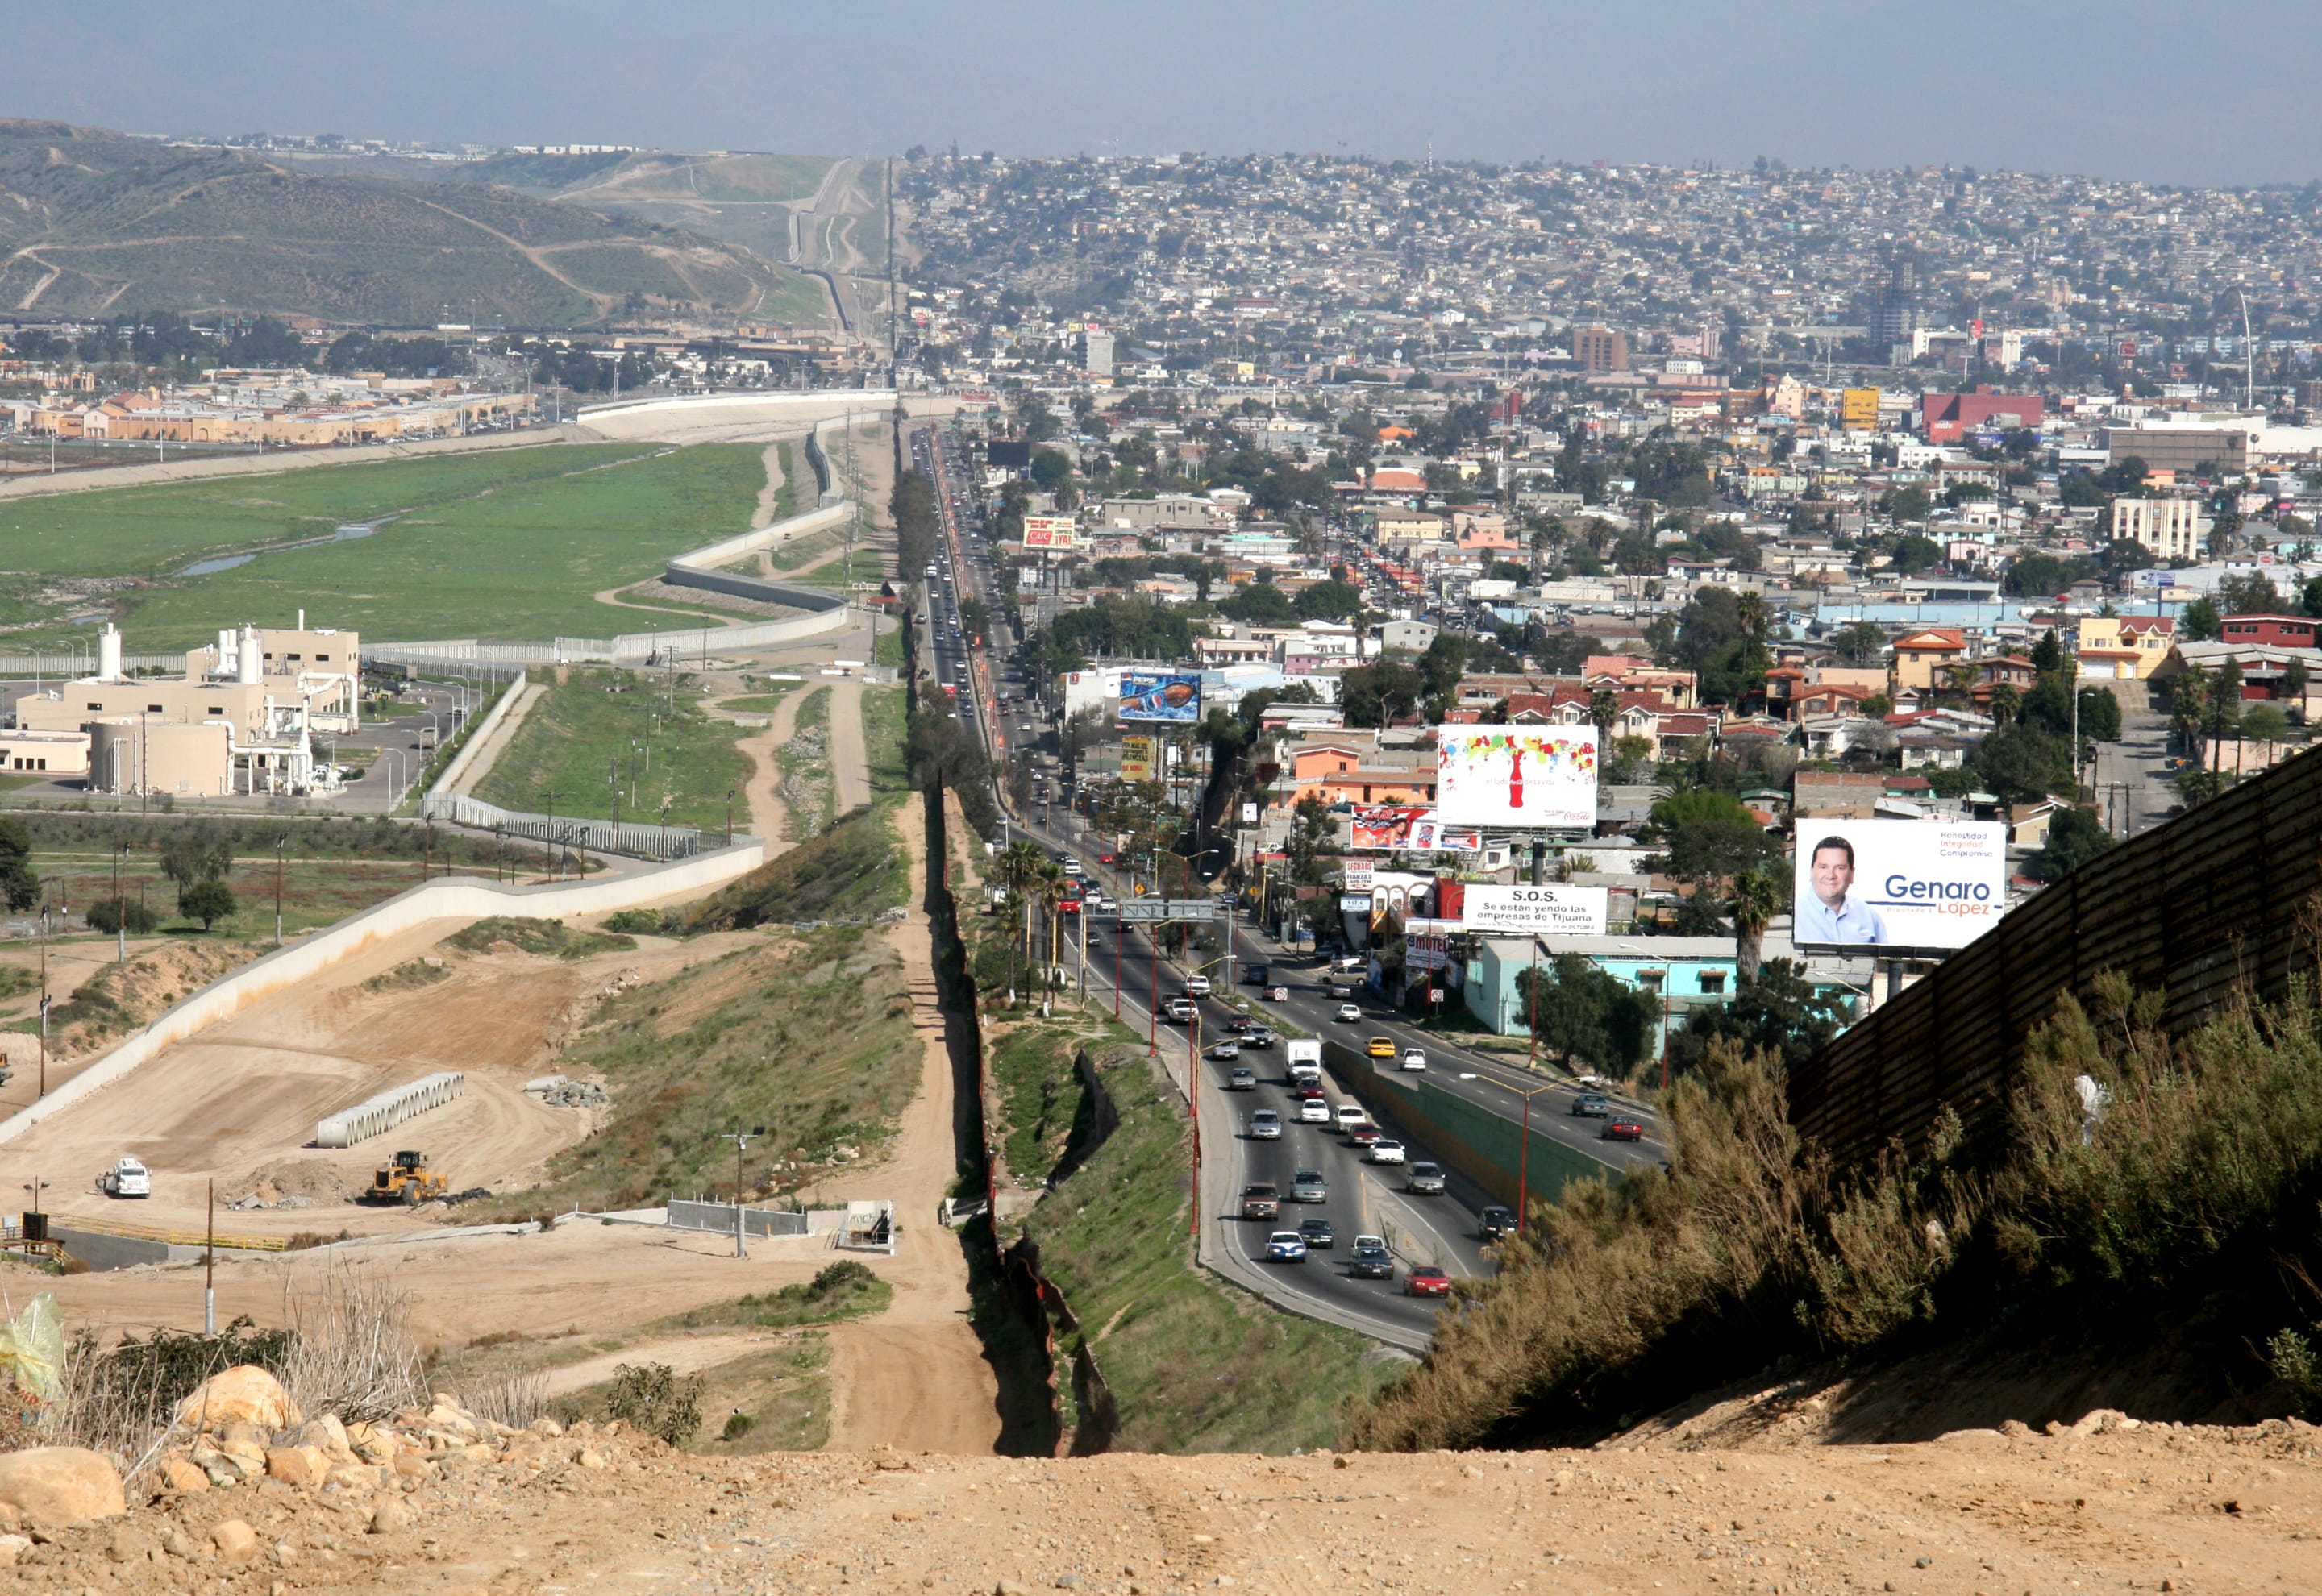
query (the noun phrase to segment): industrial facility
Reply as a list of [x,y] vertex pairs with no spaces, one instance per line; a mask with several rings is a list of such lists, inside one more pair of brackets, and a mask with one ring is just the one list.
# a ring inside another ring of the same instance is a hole
[[303,610],[294,629],[242,626],[219,630],[216,643],[187,652],[182,678],[132,676],[123,670],[121,634],[110,623],[98,638],[96,672],[18,698],[13,729],[0,734],[0,757],[11,773],[85,774],[91,792],[157,796],[302,795],[331,789],[333,774],[315,755],[314,736],[352,734],[360,724],[360,637],[355,632],[306,627]]

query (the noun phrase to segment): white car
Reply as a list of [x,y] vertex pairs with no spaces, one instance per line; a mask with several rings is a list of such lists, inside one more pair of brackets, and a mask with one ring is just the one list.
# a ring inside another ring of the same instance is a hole
[[118,1159],[113,1168],[98,1176],[97,1186],[105,1195],[117,1199],[151,1198],[151,1178],[148,1169],[137,1158],[125,1156]]
[[1383,1138],[1372,1144],[1367,1154],[1367,1159],[1370,1163],[1401,1165],[1406,1162],[1406,1151],[1404,1145],[1396,1140]]
[[1248,1135],[1254,1139],[1281,1139],[1283,1133],[1283,1123],[1278,1110],[1268,1108],[1254,1111],[1249,1121]]
[[1332,1118],[1330,1108],[1325,1100],[1319,1099],[1306,1099],[1301,1100],[1298,1107],[1297,1117],[1299,1123],[1330,1125]]
[[1424,1050],[1414,1047],[1405,1049],[1401,1059],[1401,1068],[1406,1072],[1425,1072],[1428,1067],[1428,1060]]
[[1367,1113],[1357,1103],[1346,1102],[1337,1106],[1334,1116],[1336,1127],[1342,1133],[1350,1131],[1356,1126],[1367,1122]]
[[1352,1002],[1346,1002],[1339,1005],[1336,1012],[1336,1017],[1339,1021],[1348,1023],[1359,1022],[1363,1017],[1363,1013],[1358,1005]]

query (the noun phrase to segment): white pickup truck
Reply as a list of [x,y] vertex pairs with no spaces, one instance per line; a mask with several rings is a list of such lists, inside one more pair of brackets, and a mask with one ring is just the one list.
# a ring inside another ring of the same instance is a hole
[[151,1174],[142,1162],[133,1157],[121,1157],[113,1167],[97,1177],[97,1186],[101,1192],[112,1198],[151,1198]]

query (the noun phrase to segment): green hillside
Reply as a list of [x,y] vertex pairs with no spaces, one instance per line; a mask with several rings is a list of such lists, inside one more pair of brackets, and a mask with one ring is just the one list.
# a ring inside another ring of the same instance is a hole
[[[638,295],[653,307],[745,315],[788,275],[745,248],[677,228],[483,182],[317,170],[251,153],[178,147],[89,129],[0,120],[0,304],[32,314],[78,315],[142,306],[298,315],[384,325],[429,325],[447,316],[530,326],[582,325],[606,318]],[[561,176],[585,183],[598,169],[570,162]],[[521,168],[509,175],[542,178],[549,174]]]

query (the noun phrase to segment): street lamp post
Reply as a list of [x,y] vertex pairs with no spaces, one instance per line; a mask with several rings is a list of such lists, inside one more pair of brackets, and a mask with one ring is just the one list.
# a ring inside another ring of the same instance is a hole
[[283,869],[284,854],[287,844],[287,833],[277,837],[277,870],[275,879],[276,944],[279,948],[283,943]]
[[1543,1086],[1521,1092],[1523,1102],[1522,1135],[1520,1143],[1519,1174],[1519,1199],[1516,1218],[1518,1231],[1523,1227],[1528,1202],[1528,1159],[1530,1135],[1531,1103],[1533,1097],[1551,1088]]
[[723,1138],[734,1142],[736,1158],[736,1181],[734,1201],[736,1212],[735,1236],[736,1258],[745,1258],[744,1194],[744,1150],[750,1140],[763,1138],[765,1134],[764,1126],[759,1126],[747,1132],[725,1133]]

